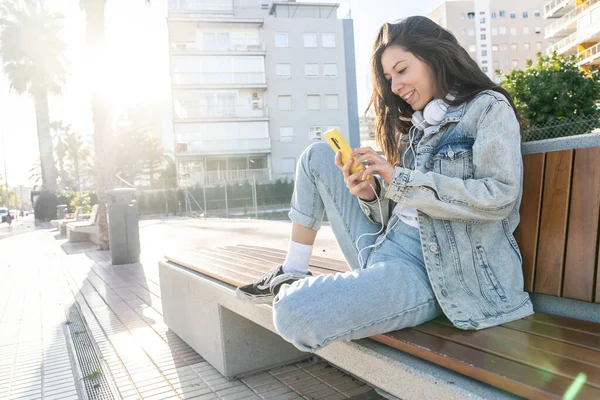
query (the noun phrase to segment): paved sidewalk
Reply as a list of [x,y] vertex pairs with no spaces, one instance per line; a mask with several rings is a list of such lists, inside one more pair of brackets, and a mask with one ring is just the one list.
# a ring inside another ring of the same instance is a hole
[[[41,230],[0,240],[0,392],[0,399],[225,399],[372,399],[381,398],[371,388],[319,360],[282,367],[240,380],[228,381],[172,332],[163,323],[157,262],[165,254],[183,248],[196,248],[230,244],[251,244],[265,246],[286,246],[291,225],[284,222],[240,220],[204,220],[173,219],[141,221],[142,263],[124,266],[110,266],[110,253],[98,251],[91,243],[70,244],[55,231]],[[314,253],[326,251],[328,256],[341,257],[329,228],[324,227],[317,240]]]

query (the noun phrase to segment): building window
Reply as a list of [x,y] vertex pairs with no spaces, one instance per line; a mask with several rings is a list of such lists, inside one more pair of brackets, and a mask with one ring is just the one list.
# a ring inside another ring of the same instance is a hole
[[466,15],[468,15],[468,19],[473,19],[475,18],[475,14],[474,12],[470,12]]
[[278,47],[287,47],[289,46],[288,39],[288,33],[275,33],[275,46]]
[[499,51],[499,46],[497,45],[492,45],[492,51],[496,52]]
[[535,10],[534,12],[534,16],[537,17],[541,17],[541,13],[540,10]]
[[501,51],[506,51],[508,50],[508,46],[507,43],[503,43],[500,45]]
[[278,102],[279,110],[284,111],[291,111],[292,109],[292,96],[288,95],[280,95],[278,98]]
[[499,28],[499,34],[502,35],[506,34],[507,32],[507,28],[504,26],[503,26]]
[[486,21],[485,17],[481,17],[480,19],[480,23],[483,24],[487,23],[486,22]]
[[499,17],[501,18],[505,18],[506,16],[505,12],[504,10],[500,10],[499,13]]
[[525,35],[530,33],[529,28],[530,27],[523,27],[523,34],[525,34]]
[[324,76],[330,78],[336,78],[337,76],[337,64],[330,64],[326,63],[325,65],[324,63]]
[[291,75],[291,64],[279,63],[277,64],[276,65],[276,74],[278,77],[285,78],[289,78]]
[[515,28],[510,28],[510,34],[513,35],[517,35],[517,29]]
[[528,13],[527,11],[523,11],[522,16],[524,18],[528,18]]
[[475,32],[475,30],[473,29],[469,29],[468,32],[468,36],[474,36]]
[[481,53],[482,57],[487,57],[487,50],[483,50]]
[[322,36],[322,46],[326,48],[332,48],[336,47],[335,34],[333,33],[323,33]]
[[487,36],[486,34],[481,34],[480,37],[481,40],[486,40]]
[[487,30],[485,29],[487,28],[483,27],[481,29],[480,27],[480,32],[484,32]]
[[511,46],[511,51],[518,51],[518,44],[516,43],[512,43]]
[[491,12],[491,17],[492,19],[496,19],[497,17],[497,13],[495,12]]
[[541,27],[537,26],[539,27],[535,27],[535,32],[536,34],[540,34],[541,32]]
[[315,33],[304,33],[303,35],[303,39],[304,47],[307,48],[316,48],[317,46],[317,34]]
[[322,138],[322,134],[321,127],[319,126],[310,126],[309,129],[309,138],[312,140],[321,140]]
[[206,32],[202,34],[203,42],[203,50],[226,50],[230,48],[230,38],[229,33],[214,33]]
[[494,62],[493,60],[493,66],[494,70],[496,70],[500,69],[500,62],[499,60],[495,60]]
[[516,13],[514,12],[510,12],[510,17],[511,19],[515,19],[516,17]]
[[529,51],[530,49],[530,43],[525,43],[523,44],[524,48],[525,51]]
[[305,76],[308,77],[318,77],[319,75],[319,71],[318,64],[314,63],[309,63],[311,64],[305,64]]
[[518,68],[519,66],[519,60],[517,59],[513,59],[511,64],[512,68]]
[[464,29],[462,31],[461,29],[461,33],[463,36],[467,35],[467,31],[468,30]]
[[483,64],[488,64],[488,60],[485,60],[485,59],[480,62]]
[[487,66],[483,66],[482,69],[482,70],[484,73],[488,73],[488,68]]
[[311,94],[307,95],[307,104],[308,110],[320,110],[321,108],[321,96],[319,95],[309,95]]
[[280,127],[280,140],[281,142],[292,141],[293,139],[293,127]]
[[469,45],[469,52],[476,52],[476,46],[474,45]]
[[542,43],[540,42],[536,42],[536,49],[538,50],[542,50]]
[[293,157],[289,158],[282,158],[281,161],[281,165],[282,173],[291,174],[295,173],[296,161],[297,160]]
[[496,28],[492,28],[492,36],[497,36],[498,34],[498,29]]
[[339,109],[339,99],[337,94],[332,94],[334,95],[326,95],[326,108],[330,110],[335,110]]

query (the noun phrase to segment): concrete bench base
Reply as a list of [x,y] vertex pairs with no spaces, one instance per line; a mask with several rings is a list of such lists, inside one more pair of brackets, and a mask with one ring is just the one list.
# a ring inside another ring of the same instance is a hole
[[[265,305],[251,305],[235,299],[235,287],[167,261],[160,261],[159,271],[164,321],[171,329],[226,377],[234,378],[269,369],[279,365],[288,364],[310,357],[311,353],[302,353],[277,335],[272,322],[272,307]],[[429,362],[399,351],[369,339],[348,342],[334,342],[315,353],[342,370],[396,397],[403,399],[517,399],[518,397]]]
[[92,243],[99,244],[99,230],[98,226],[93,224],[87,225],[81,225],[67,224],[66,229],[67,236],[68,242],[78,242],[91,241]]
[[[236,378],[282,365],[305,359],[312,355],[300,351],[277,335],[272,324],[272,313],[269,307],[253,305],[237,301],[231,287],[225,287],[222,283],[207,277],[198,278],[200,274],[187,270],[166,262],[159,262],[159,271],[164,320],[170,329],[202,356],[227,378]],[[251,318],[240,317],[240,313]]]

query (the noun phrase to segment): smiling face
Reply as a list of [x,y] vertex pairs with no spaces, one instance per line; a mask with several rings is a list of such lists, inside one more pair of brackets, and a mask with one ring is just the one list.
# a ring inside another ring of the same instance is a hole
[[416,57],[413,53],[406,51],[401,47],[397,45],[392,45],[385,49],[381,57],[381,62],[385,78],[390,84],[392,92],[408,103],[414,111],[421,110],[432,100],[436,97],[436,87],[432,72],[428,65]]

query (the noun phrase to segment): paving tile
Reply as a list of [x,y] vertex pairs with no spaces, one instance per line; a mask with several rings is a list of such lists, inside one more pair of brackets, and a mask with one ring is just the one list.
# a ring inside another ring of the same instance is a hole
[[266,399],[276,398],[277,399],[287,393],[292,392],[294,392],[289,388],[285,386],[265,392],[261,393],[261,396]]

